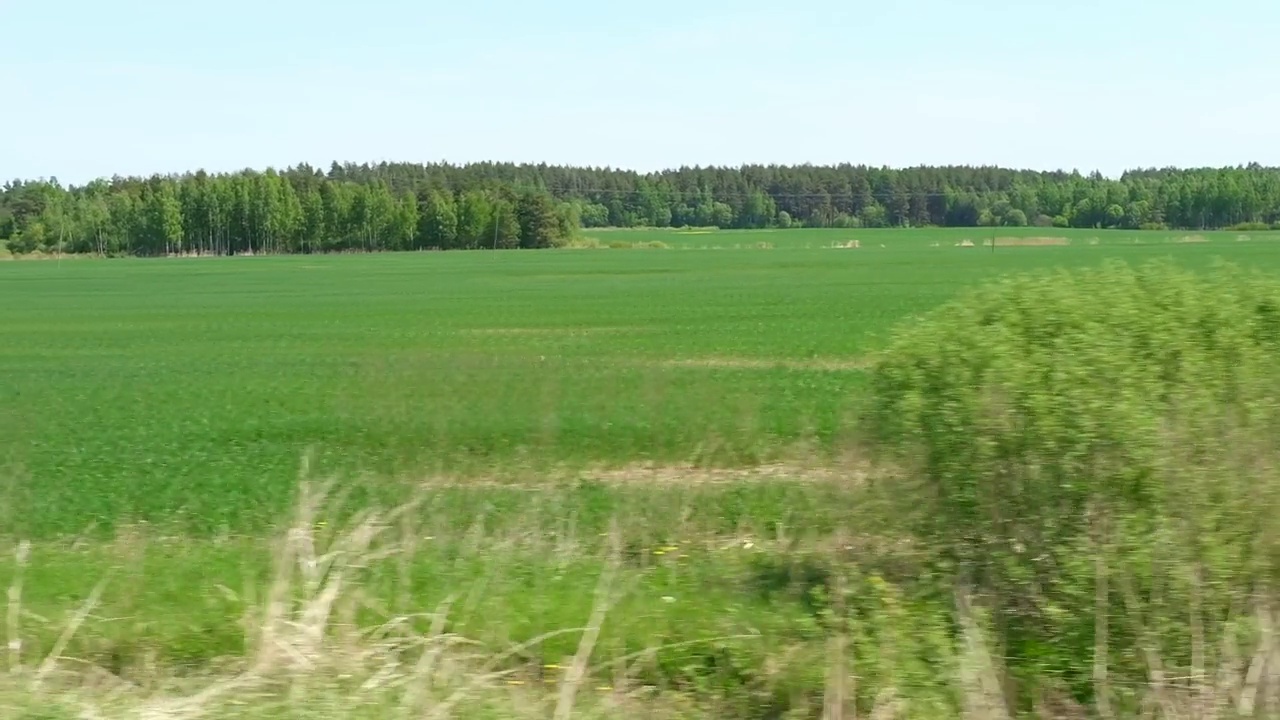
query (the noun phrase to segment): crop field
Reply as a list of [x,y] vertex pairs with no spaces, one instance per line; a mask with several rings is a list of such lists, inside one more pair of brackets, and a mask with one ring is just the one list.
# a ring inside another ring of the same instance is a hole
[[[896,326],[985,280],[1024,270],[1170,257],[1185,267],[1206,268],[1218,260],[1280,272],[1280,233],[1074,231],[1022,228],[965,230],[583,231],[604,249],[154,260],[0,262],[0,546],[34,543],[24,571],[24,652],[45,653],[59,638],[61,620],[92,596],[95,612],[71,641],[71,651],[124,677],[148,662],[197,671],[247,651],[244,616],[271,567],[274,536],[298,501],[299,476],[339,479],[349,509],[425,498],[403,527],[415,541],[412,561],[371,570],[360,618],[411,615],[454,598],[453,631],[499,648],[586,622],[610,537],[622,544],[626,590],[612,607],[596,646],[621,656],[663,647],[639,673],[647,682],[711,693],[725,717],[757,712],[733,705],[738,686],[758,688],[750,707],[796,701],[821,683],[825,641],[813,625],[812,596],[782,588],[799,552],[827,552],[841,530],[862,465],[850,451],[865,369]],[[577,636],[556,637],[528,648],[518,661],[553,666],[579,646]],[[705,669],[707,641],[732,658],[733,668]],[[0,559],[0,583],[10,584],[19,566]],[[770,666],[767,691],[751,683]],[[932,653],[922,633],[918,656]]]
[[[180,522],[187,533],[260,527],[287,507],[302,454],[314,452],[313,469],[399,478],[451,475],[494,477],[551,469],[683,463],[729,467],[837,450],[866,363],[895,324],[986,278],[1025,269],[1166,256],[1199,266],[1221,256],[1247,266],[1280,267],[1280,246],[1267,234],[1242,242],[1232,232],[1204,235],[1205,242],[1178,244],[1178,234],[1076,233],[1071,245],[956,248],[963,231],[809,231],[688,234],[614,230],[607,236],[680,245],[684,237],[716,237],[723,247],[754,247],[756,237],[778,237],[773,251],[481,253],[122,261],[11,262],[0,268],[0,455],[11,489],[9,526],[36,537],[104,529],[121,520]],[[863,239],[857,249],[829,250],[848,235]],[[1080,239],[1104,236],[1097,246]]]
[[1280,240],[1280,231],[1185,231],[1097,230],[1068,228],[1003,227],[999,228],[935,228],[914,230],[892,229],[804,229],[720,230],[715,228],[667,229],[586,229],[584,234],[606,246],[611,243],[638,246],[655,243],[678,249],[816,249],[850,247],[903,250],[957,247],[967,243],[990,250],[994,239],[995,249],[1017,247],[1059,247],[1128,246],[1266,241]]

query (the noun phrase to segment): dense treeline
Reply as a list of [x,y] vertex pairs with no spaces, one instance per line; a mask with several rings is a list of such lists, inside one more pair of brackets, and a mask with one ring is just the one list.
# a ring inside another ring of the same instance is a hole
[[389,163],[364,165],[334,163],[326,173],[306,165],[276,171],[110,179],[68,188],[55,181],[11,182],[0,193],[0,238],[15,252],[57,249],[69,252],[152,255],[179,252],[215,253],[542,247],[564,243],[579,227],[716,226],[723,228],[1033,225],[1066,227],[1207,229],[1280,223],[1280,168],[1162,169],[1131,171],[1115,181],[1096,174],[1026,171],[987,167],[874,168],[862,166],[746,166],[739,168],[684,168],[649,174],[614,169],[483,163],[466,165]]
[[122,178],[95,181],[83,187],[63,188],[56,181],[8,184],[0,201],[0,237],[13,253],[43,250],[114,255],[286,253],[473,248],[545,248],[565,241],[578,226],[571,204],[557,202],[544,190],[496,184],[459,189],[421,184],[412,189],[395,188],[375,176],[352,181],[303,167],[286,170],[215,175],[200,172],[180,177]]
[[403,189],[423,182],[442,184],[492,183],[544,187],[560,200],[571,202],[583,227],[690,226],[749,228],[776,226],[852,227],[1031,225],[1100,228],[1158,228],[1217,229],[1245,223],[1280,222],[1280,169],[1251,165],[1237,168],[1139,170],[1112,181],[1097,173],[1023,171],[991,167],[925,167],[897,169],[856,166],[746,166],[739,168],[683,168],[650,174],[619,170],[486,163],[466,166],[394,164],[334,167],[340,177],[365,182],[381,180]]

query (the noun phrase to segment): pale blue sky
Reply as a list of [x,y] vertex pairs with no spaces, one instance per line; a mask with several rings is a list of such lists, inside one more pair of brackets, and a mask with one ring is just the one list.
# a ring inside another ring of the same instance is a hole
[[649,0],[611,5],[583,0],[416,2],[409,0],[228,0],[196,4],[177,0],[0,0],[0,178],[53,176],[76,184],[98,176],[342,161],[507,160],[657,169],[670,166],[757,163],[981,164],[1116,172],[1134,166],[1280,163],[1280,0],[1073,0],[902,0],[780,3],[751,0]]

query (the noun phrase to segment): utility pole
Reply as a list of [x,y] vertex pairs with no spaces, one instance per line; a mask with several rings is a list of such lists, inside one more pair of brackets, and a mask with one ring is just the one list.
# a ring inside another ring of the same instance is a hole
[[494,222],[495,226],[493,246],[495,252],[498,248],[498,238],[501,214],[501,206],[497,206],[495,209]]

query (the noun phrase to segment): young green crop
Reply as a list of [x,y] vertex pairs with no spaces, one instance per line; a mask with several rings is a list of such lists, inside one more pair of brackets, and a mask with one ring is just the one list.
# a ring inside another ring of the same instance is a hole
[[[66,654],[144,686],[151,672],[212,677],[252,654],[251,630],[270,578],[304,456],[311,476],[338,475],[349,513],[396,505],[426,488],[426,502],[392,529],[408,548],[370,562],[347,611],[368,631],[453,601],[446,630],[479,643],[479,658],[501,657],[500,670],[553,682],[579,637],[542,634],[579,626],[591,615],[616,519],[621,559],[615,600],[592,657],[594,677],[607,678],[617,658],[628,658],[631,680],[698,703],[695,717],[767,717],[818,713],[834,673],[857,668],[851,703],[867,716],[896,688],[923,717],[956,713],[951,593],[894,534],[899,519],[863,490],[864,465],[848,452],[875,362],[897,328],[986,280],[1034,269],[1095,267],[1105,259],[1175,258],[1185,269],[1204,270],[1218,257],[1272,272],[1280,267],[1280,245],[1267,235],[1206,234],[1202,243],[1171,233],[998,231],[996,249],[981,246],[988,230],[690,232],[600,232],[601,245],[618,249],[0,264],[0,494],[0,586],[16,586],[11,541],[32,540],[18,617],[22,661],[34,663],[59,640],[63,619],[95,601]],[[343,525],[338,513],[312,528],[320,538]],[[1076,633],[1071,658],[1089,644],[1087,633]],[[778,460],[746,479],[746,466]]]
[[[716,233],[728,245],[754,248],[757,237],[776,237],[775,250],[583,250],[128,261],[10,262],[0,267],[0,451],[7,525],[32,536],[80,532],[131,520],[168,521],[198,532],[260,528],[287,506],[300,455],[314,450],[319,469],[400,477],[442,472],[495,477],[563,465],[695,462],[726,466],[753,464],[794,451],[836,452],[868,355],[883,343],[887,329],[986,278],[1035,267],[1091,265],[1108,256],[1134,259],[1171,254],[1194,266],[1221,254],[1247,265],[1280,267],[1280,244],[1213,236],[1211,243],[1170,244],[1168,233],[1075,233],[1070,246],[957,248],[958,230],[888,231],[799,231]],[[692,234],[644,233],[678,248]],[[864,240],[858,249],[828,249],[846,235]]]

